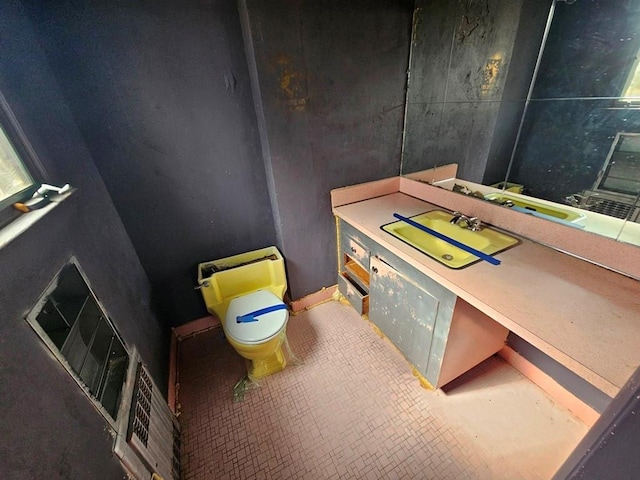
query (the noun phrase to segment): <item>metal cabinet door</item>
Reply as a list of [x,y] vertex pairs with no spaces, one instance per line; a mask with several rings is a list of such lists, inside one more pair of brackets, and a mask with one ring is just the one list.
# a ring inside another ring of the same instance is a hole
[[439,307],[439,300],[411,280],[377,257],[370,257],[370,281],[369,318],[394,343],[422,375],[426,373],[434,327]]

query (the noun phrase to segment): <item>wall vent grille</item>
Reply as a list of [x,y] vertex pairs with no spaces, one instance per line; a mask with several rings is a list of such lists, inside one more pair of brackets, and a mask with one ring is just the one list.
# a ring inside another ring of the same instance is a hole
[[[148,480],[153,472],[166,480],[180,480],[180,428],[179,423],[162,396],[159,389],[140,361],[131,361],[132,367],[128,374],[123,394],[122,410],[126,413],[119,428],[115,448],[116,453],[134,476],[140,480]],[[135,351],[135,359],[139,359],[139,355]]]
[[585,190],[580,203],[580,207],[588,210],[594,212],[621,219],[626,219],[636,223],[640,221],[640,205],[635,205],[636,197],[600,190]]
[[[133,422],[130,431],[130,435],[135,434],[146,447],[148,444],[150,419],[151,411],[151,402],[153,387],[149,377],[140,364],[138,365],[139,371],[134,394],[134,406],[131,411],[133,418],[129,421]],[[132,440],[128,437],[128,441]]]
[[632,209],[631,205],[623,203],[619,201],[604,199],[606,200],[599,200],[588,210],[606,215],[616,217],[614,218],[626,219]]

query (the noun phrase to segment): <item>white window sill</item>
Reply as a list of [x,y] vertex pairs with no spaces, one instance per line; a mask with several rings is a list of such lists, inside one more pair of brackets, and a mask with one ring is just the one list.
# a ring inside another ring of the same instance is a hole
[[73,189],[69,192],[60,196],[55,200],[43,208],[22,214],[1,229],[0,230],[0,250],[10,243],[46,215],[50,212],[71,195],[72,195],[75,189]]

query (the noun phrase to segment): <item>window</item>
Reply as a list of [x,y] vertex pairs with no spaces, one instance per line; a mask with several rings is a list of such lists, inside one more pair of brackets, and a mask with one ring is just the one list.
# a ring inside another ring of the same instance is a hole
[[631,196],[630,200],[634,199],[640,192],[640,134],[634,133],[618,132],[616,136],[609,154],[599,175],[595,188]]
[[12,204],[30,197],[37,188],[37,184],[43,181],[45,177],[44,172],[33,149],[26,138],[4,97],[0,94],[0,227],[5,225],[19,214],[11,208]]
[[8,138],[4,130],[0,126],[0,203],[19,194],[30,188],[34,183],[31,177]]
[[629,72],[621,94],[620,102],[628,104],[637,105],[640,101],[640,51],[634,60],[632,67]]
[[107,419],[116,420],[129,360],[129,356],[121,339],[90,289],[76,262],[74,258],[62,270],[49,286],[27,317],[29,323],[103,413]]

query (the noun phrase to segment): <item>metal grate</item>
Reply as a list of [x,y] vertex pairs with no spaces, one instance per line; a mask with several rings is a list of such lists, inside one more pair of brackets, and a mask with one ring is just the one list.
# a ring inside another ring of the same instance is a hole
[[180,480],[180,424],[162,396],[161,391],[141,362],[139,353],[133,348],[131,368],[127,371],[127,378],[123,392],[125,396],[121,406],[121,414],[126,411],[129,415],[122,414],[114,451],[131,472],[134,479],[147,480],[153,474],[167,480]]
[[622,219],[626,219],[632,209],[632,205],[614,200],[598,198],[599,197],[593,197],[596,201],[593,205],[589,207],[589,210],[598,213]]
[[180,480],[180,425],[160,393],[160,389],[156,385],[142,363],[138,363],[138,367],[135,371],[135,380],[130,381],[131,402],[126,439],[126,443],[134,450],[148,472],[159,474],[160,478]]
[[140,372],[134,396],[135,400],[135,405],[132,411],[133,416],[132,433],[136,435],[145,446],[148,446],[151,409],[151,402],[153,386],[149,377],[140,364]]

